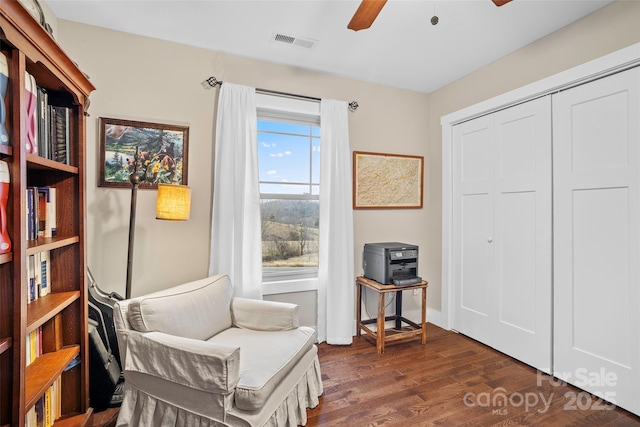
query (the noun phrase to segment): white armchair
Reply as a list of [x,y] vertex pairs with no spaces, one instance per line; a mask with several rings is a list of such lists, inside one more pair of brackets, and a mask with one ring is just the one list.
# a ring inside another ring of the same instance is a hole
[[125,379],[123,402],[116,426],[293,426],[306,424],[306,409],[315,407],[323,390],[313,328],[298,326],[297,305],[232,297],[232,286],[227,275],[219,275],[181,285],[145,296],[118,302],[114,314]]

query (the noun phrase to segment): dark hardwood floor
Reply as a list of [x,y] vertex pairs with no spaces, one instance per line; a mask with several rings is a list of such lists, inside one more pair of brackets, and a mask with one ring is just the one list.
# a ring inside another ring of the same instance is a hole
[[115,427],[118,414],[120,408],[109,408],[99,412],[94,413],[92,427]]
[[377,355],[375,344],[365,338],[355,338],[351,346],[319,345],[319,356],[323,377],[324,393],[317,407],[308,411],[308,427],[321,426],[375,427],[454,426],[617,426],[640,426],[640,418],[621,409],[616,408],[581,390],[553,379],[518,361],[466,337],[428,324],[427,344],[423,347],[417,339],[401,343],[386,344],[384,354]]

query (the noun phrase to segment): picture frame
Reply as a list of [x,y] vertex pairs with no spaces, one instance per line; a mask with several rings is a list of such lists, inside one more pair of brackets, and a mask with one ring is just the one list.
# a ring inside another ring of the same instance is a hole
[[[135,167],[142,178],[139,189],[156,189],[159,183],[188,185],[188,142],[189,128],[185,126],[107,118],[100,117],[99,122],[99,187],[130,188],[129,176]],[[139,154],[136,162],[136,149]]]
[[369,152],[353,151],[353,209],[418,209],[423,207],[424,156],[419,156]]

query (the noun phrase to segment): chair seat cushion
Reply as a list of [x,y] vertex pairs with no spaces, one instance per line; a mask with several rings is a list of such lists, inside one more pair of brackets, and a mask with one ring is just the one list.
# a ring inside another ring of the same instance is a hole
[[232,327],[221,332],[207,341],[217,344],[239,346],[240,350],[239,380],[235,392],[235,403],[238,408],[251,411],[260,409],[272,394],[282,379],[313,345],[315,341],[315,331],[311,328],[306,327],[285,331],[272,331],[268,332]]

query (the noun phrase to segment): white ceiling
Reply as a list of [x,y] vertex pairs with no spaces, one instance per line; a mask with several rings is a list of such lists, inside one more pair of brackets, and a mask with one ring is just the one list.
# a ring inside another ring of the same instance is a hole
[[[497,8],[491,0],[389,0],[370,29],[354,32],[346,27],[359,4],[359,0],[196,0],[40,0],[45,2],[57,17],[64,19],[136,34],[288,65],[326,72],[344,77],[429,93],[542,37],[608,4],[613,0],[516,0]],[[296,38],[295,45],[272,41],[277,33]],[[298,42],[314,41],[312,48],[299,47]],[[434,27],[430,21],[434,14],[439,17],[439,23]]]

